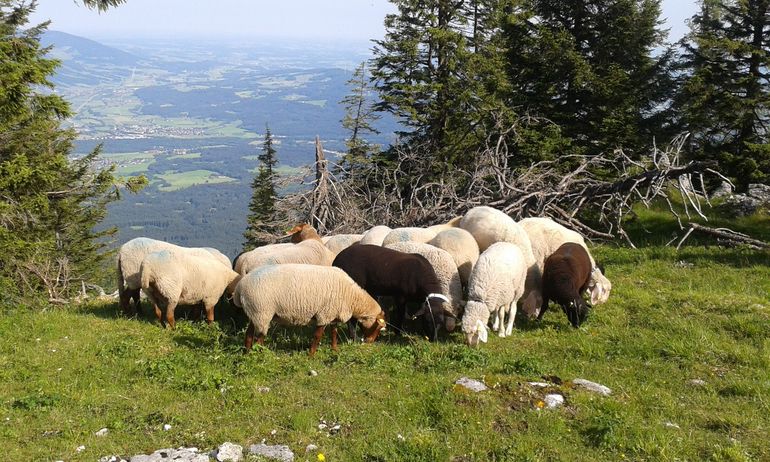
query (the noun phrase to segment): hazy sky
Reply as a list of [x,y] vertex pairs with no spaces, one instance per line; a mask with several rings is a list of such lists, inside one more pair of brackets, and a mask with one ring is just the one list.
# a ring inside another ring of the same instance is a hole
[[[33,17],[33,22],[52,20],[51,29],[92,38],[119,37],[222,37],[284,37],[338,40],[352,39],[365,40],[383,37],[383,17],[395,8],[386,0],[284,0],[277,2],[266,0],[128,0],[126,4],[102,13],[89,10],[74,0],[39,0],[37,11]],[[687,29],[684,20],[694,15],[696,0],[663,0],[663,16],[668,18],[667,26],[671,28],[671,40],[677,40]]]

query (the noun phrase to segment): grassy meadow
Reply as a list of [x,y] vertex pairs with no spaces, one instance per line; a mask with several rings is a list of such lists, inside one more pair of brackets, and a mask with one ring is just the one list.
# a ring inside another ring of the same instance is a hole
[[[518,319],[511,338],[490,337],[489,343],[470,350],[458,332],[432,344],[419,337],[396,337],[391,331],[372,345],[342,343],[338,354],[330,350],[326,336],[315,358],[307,357],[310,330],[275,327],[263,347],[243,356],[244,317],[225,306],[218,307],[218,320],[213,326],[181,320],[174,331],[161,329],[149,314],[137,319],[122,318],[113,301],[96,301],[71,308],[19,308],[0,317],[0,437],[7,460],[94,460],[109,454],[133,455],[182,445],[212,448],[224,442],[287,444],[301,460],[317,460],[317,455],[303,452],[308,443],[317,445],[327,461],[761,461],[770,459],[770,253],[705,245],[694,236],[680,252],[655,242],[670,240],[671,223],[649,211],[634,232],[645,247],[634,249],[603,245],[592,250],[614,284],[609,302],[596,307],[582,328],[572,329],[560,309],[552,306],[541,324]],[[606,397],[573,386],[572,379],[583,378],[611,387],[613,393]],[[770,230],[768,219],[732,220],[732,227],[750,228],[760,235]],[[473,394],[453,383],[462,376],[484,381],[491,389]],[[567,401],[558,409],[542,408],[544,393],[561,393]],[[335,435],[317,426],[323,421],[342,426]],[[527,384],[544,380],[551,385],[543,390]],[[94,433],[106,426],[110,433],[100,437]]]

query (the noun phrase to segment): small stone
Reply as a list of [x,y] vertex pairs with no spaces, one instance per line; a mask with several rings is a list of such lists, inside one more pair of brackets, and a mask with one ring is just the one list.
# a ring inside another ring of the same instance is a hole
[[693,379],[689,381],[689,384],[695,386],[705,386],[706,384],[706,382],[704,380],[700,379]]
[[318,449],[318,446],[314,444],[308,444],[306,447],[305,452],[307,453],[315,451]]
[[397,434],[397,439],[400,441],[405,441],[405,439],[403,435],[399,434]]
[[95,433],[95,435],[100,437],[103,436],[107,435],[109,432],[108,428],[102,428]]
[[218,450],[216,451],[215,460],[219,462],[231,461],[232,462],[240,462],[243,458],[243,447],[239,445],[228,442],[226,442],[219,446]]
[[105,456],[99,459],[99,462],[127,462],[126,460],[119,456],[115,455],[110,455],[112,456]]
[[168,424],[164,424],[163,426],[163,430],[166,431],[168,431],[172,429],[172,425]]
[[598,393],[606,396],[612,393],[611,389],[603,385],[584,379],[579,378],[573,380],[573,384],[580,386],[590,391]]
[[539,388],[543,388],[548,387],[551,385],[549,383],[543,382],[527,382],[528,385],[534,387]]
[[547,408],[553,409],[558,407],[564,404],[565,400],[563,396],[559,394],[547,394],[544,398],[544,402]]
[[341,425],[339,424],[335,424],[337,425],[332,426],[330,430],[330,434],[336,434],[341,429]]
[[323,430],[327,428],[327,425],[324,423],[319,423],[318,425],[318,429],[321,430]]
[[680,429],[680,427],[678,424],[670,422],[664,422],[664,426],[667,428],[671,428]]
[[310,370],[309,373],[309,375],[314,377],[318,375],[318,373],[314,370]]
[[294,462],[294,454],[287,445],[270,445],[260,444],[258,445],[251,445],[248,451],[252,454],[283,462]]
[[479,381],[466,377],[462,377],[456,381],[455,384],[459,385],[465,388],[474,392],[479,392],[487,390],[489,388],[485,384]]
[[277,434],[277,430],[276,429],[272,429],[274,430],[271,430],[270,434],[271,436],[275,436]]
[[256,390],[260,393],[268,393],[270,392],[270,388],[265,386],[261,386]]
[[76,452],[78,452],[78,453],[83,451],[87,448],[83,445],[81,445],[76,448]]

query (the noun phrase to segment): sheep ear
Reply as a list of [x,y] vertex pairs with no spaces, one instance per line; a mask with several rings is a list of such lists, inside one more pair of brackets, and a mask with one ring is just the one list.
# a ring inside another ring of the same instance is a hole
[[601,298],[603,290],[600,284],[597,284],[591,289],[590,294],[590,300],[592,305],[596,305],[599,301]]
[[486,327],[482,321],[481,320],[477,320],[477,324],[479,340],[484,343],[487,343],[488,337],[488,331]]

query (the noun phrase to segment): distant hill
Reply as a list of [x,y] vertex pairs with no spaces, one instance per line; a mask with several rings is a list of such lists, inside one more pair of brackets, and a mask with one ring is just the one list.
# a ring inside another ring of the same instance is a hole
[[94,85],[103,83],[116,82],[126,77],[130,69],[143,64],[146,60],[130,53],[111,47],[89,39],[58,31],[46,31],[41,38],[41,44],[46,47],[52,46],[48,56],[61,60],[62,64],[53,80],[56,85]]

